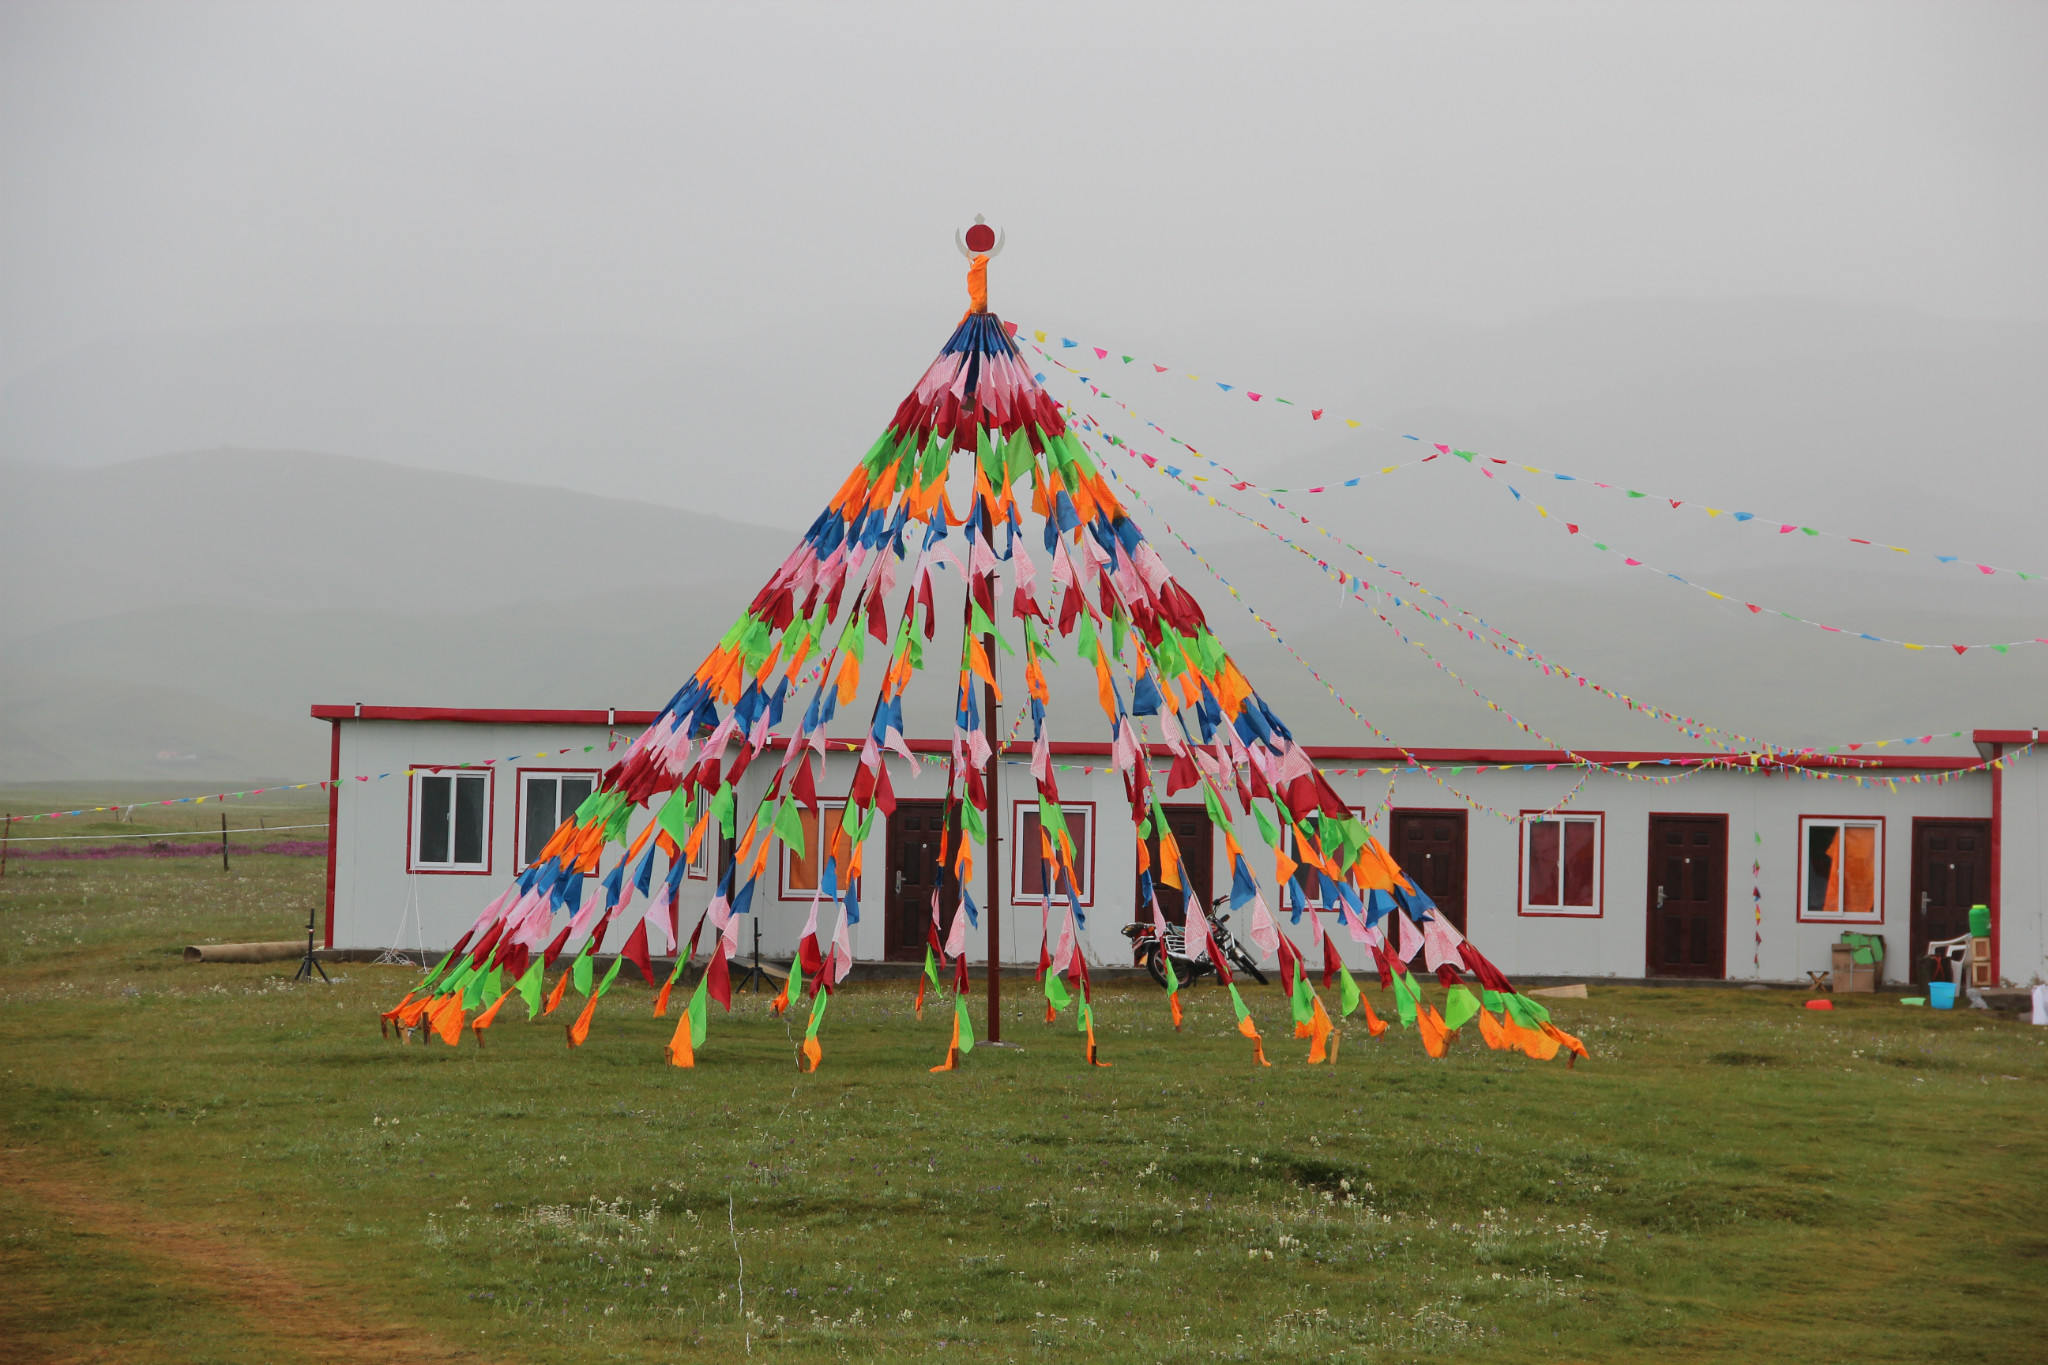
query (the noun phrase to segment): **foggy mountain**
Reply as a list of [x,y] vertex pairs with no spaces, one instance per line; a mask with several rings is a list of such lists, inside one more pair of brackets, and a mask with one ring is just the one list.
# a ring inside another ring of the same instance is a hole
[[[864,351],[738,342],[712,352],[649,342],[461,344],[450,336],[318,329],[253,344],[236,336],[97,346],[14,379],[0,416],[0,774],[9,780],[186,776],[198,781],[324,774],[325,734],[305,716],[311,702],[648,708],[664,701],[734,617],[869,442],[936,342],[890,335]],[[2048,571],[2038,439],[2048,328],[1804,301],[1588,305],[1506,327],[1434,332],[1405,351],[1377,333],[1354,347],[1280,354],[1249,381],[1299,365],[1304,387],[1281,390],[1370,424],[1351,433],[1137,364],[1094,379],[1149,418],[1263,483],[1303,488],[1418,457],[1407,431],[1510,460],[1492,478],[1443,459],[1324,495],[1284,495],[1292,520],[1250,491],[1223,495],[1376,586],[1414,592],[1313,527],[1325,527],[1551,657],[1635,696],[1779,744],[1824,744],[2042,720],[2048,646],[1956,655],[1856,642],[1717,600],[1591,549],[1594,540],[1747,602],[1934,646],[2048,636],[2048,585],[1936,562],[1935,555]],[[1293,552],[1099,442],[1107,464],[1154,505],[1132,509],[1268,697],[1314,743],[1378,744],[1164,529],[1180,530],[1363,713],[1405,744],[1536,746]],[[1678,732],[1388,604],[1385,612],[1475,687],[1539,730],[1578,747],[1691,748]],[[1525,463],[1912,547],[1905,556],[1527,475]],[[957,622],[927,650],[928,676],[912,693],[913,728],[943,734]],[[1047,385],[1147,451],[1180,451],[1049,366]],[[1055,681],[1061,738],[1100,732],[1091,683],[1073,666]],[[236,440],[262,433],[298,449],[216,449],[129,459],[209,429]]]

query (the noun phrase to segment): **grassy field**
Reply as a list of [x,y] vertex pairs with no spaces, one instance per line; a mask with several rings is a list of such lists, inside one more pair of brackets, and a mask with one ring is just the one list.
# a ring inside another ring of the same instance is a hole
[[905,987],[849,989],[831,1007],[822,1071],[798,1075],[787,1030],[754,995],[717,1015],[694,1072],[660,1065],[671,1022],[650,1019],[650,992],[621,980],[580,1052],[509,1005],[485,1049],[385,1042],[374,1016],[406,991],[404,969],[340,965],[334,986],[291,986],[290,966],[184,966],[177,951],[195,940],[289,938],[322,882],[319,858],[248,855],[227,874],[202,858],[12,862],[0,884],[0,1011],[6,1156],[0,1227],[0,1356],[63,1361],[556,1361],[929,1358],[943,1360],[1531,1360],[2010,1361],[2038,1359],[2048,1332],[2048,1033],[2004,1017],[1909,1010],[1878,996],[1814,1014],[1791,992],[1600,989],[1555,1011],[1594,1051],[1576,1070],[1485,1051],[1470,1035],[1433,1063],[1412,1034],[1350,1032],[1336,1067],[1304,1067],[1277,990],[1248,991],[1276,1064],[1256,1069],[1220,995],[1198,989],[1180,1037],[1150,989],[1100,993],[1104,1069],[1088,1070],[1070,1026],[1045,1027],[1025,997],[1005,1030],[1022,1048],[976,1050],[961,1071],[937,1076],[948,1012],[914,1019]]

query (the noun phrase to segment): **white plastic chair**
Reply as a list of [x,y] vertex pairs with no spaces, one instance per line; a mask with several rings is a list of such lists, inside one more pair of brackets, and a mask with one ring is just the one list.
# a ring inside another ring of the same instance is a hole
[[1964,976],[1968,965],[1971,941],[1969,933],[1947,940],[1930,942],[1924,955],[1939,962],[1944,961],[1949,965],[1953,981],[1959,994],[1963,991]]

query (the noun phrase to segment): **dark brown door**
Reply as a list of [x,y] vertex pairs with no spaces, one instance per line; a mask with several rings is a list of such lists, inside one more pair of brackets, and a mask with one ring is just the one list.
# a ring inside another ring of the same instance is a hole
[[1648,975],[1718,978],[1725,976],[1725,938],[1727,907],[1727,848],[1725,817],[1651,815],[1650,820],[1648,907]]
[[1467,811],[1461,810],[1393,810],[1390,815],[1392,846],[1390,851],[1401,870],[1432,899],[1461,934],[1466,928]]
[[[885,931],[885,957],[891,960],[922,960],[934,888],[940,891],[940,937],[943,945],[958,907],[958,882],[940,862],[947,803],[898,799],[894,813],[887,817]],[[948,864],[957,850],[948,846]],[[954,821],[957,838],[957,814]]]
[[[1206,808],[1200,805],[1173,805],[1160,808],[1171,831],[1183,862],[1182,878],[1187,891],[1191,891],[1205,909],[1213,904],[1213,829]],[[1178,925],[1185,922],[1184,891],[1154,882],[1162,912],[1169,923]],[[1159,864],[1157,831],[1146,839],[1150,870],[1156,875]],[[1134,893],[1134,921],[1150,922],[1150,905],[1138,904]]]
[[[1969,908],[1988,899],[1989,869],[1989,821],[1935,821],[1916,818],[1913,827],[1912,897],[1908,945],[1911,980],[1930,980],[1931,965],[1923,955],[1929,943],[1963,936],[1969,932]],[[1944,971],[1939,979],[1950,979]]]

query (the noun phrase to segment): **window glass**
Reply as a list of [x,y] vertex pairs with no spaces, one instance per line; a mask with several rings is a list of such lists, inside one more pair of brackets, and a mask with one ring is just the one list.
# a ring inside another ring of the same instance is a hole
[[[1041,818],[1036,804],[1018,803],[1011,854],[1014,871],[1012,898],[1019,902],[1042,902],[1045,898],[1045,864],[1041,839]],[[1068,886],[1066,870],[1057,863],[1057,835],[1053,836],[1056,875],[1055,900],[1063,899],[1069,890],[1084,907],[1091,903],[1092,892],[1089,882],[1092,864],[1092,810],[1088,806],[1062,805],[1061,812],[1073,845],[1072,855],[1076,884]]]
[[418,800],[416,806],[419,833],[418,846],[418,860],[425,864],[445,864],[450,861],[450,814],[452,798],[453,778],[430,774],[420,779]]
[[455,780],[454,863],[476,866],[484,862],[484,833],[486,798],[484,777],[479,774],[461,774]]
[[800,857],[794,849],[785,847],[786,867],[785,888],[790,893],[813,894],[818,890],[821,846],[818,814],[800,806],[797,812],[803,835],[804,851]]
[[1805,858],[1803,912],[1818,915],[1876,916],[1878,910],[1879,867],[1881,858],[1880,827],[1875,821],[1805,819],[1802,851]]
[[572,817],[594,789],[596,778],[591,775],[528,774],[524,777],[522,797],[521,853],[520,860],[522,867],[537,861],[563,820]]
[[1554,907],[1558,904],[1560,825],[1554,821],[1543,821],[1532,824],[1529,829],[1529,901],[1530,905]]
[[535,862],[559,825],[558,805],[559,779],[545,776],[533,776],[525,779],[523,802],[525,814],[521,862],[523,866]]
[[1523,911],[1528,913],[1599,914],[1600,908],[1602,816],[1598,813],[1554,815],[1530,819],[1523,823]]

